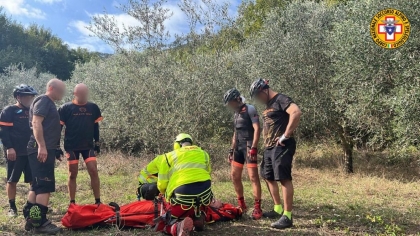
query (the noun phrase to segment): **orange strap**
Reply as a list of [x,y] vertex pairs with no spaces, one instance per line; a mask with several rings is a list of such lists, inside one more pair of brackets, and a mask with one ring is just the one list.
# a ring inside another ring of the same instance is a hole
[[103,120],[103,117],[102,116],[100,117],[94,121],[96,122],[94,123],[98,123]]
[[96,157],[90,157],[86,159],[85,162],[86,163],[93,162],[91,161],[96,161]]
[[247,163],[247,168],[256,168],[259,166],[255,163]]
[[78,164],[80,162],[77,160],[69,160],[68,163],[68,165]]
[[13,126],[13,123],[7,122],[1,122],[0,120],[0,126],[4,126],[11,127]]
[[232,161],[231,164],[236,167],[241,168],[243,168],[244,164],[239,163],[235,161]]

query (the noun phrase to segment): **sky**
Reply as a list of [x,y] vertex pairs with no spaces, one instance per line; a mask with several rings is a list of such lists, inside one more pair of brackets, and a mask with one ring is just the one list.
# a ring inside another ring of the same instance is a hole
[[[107,13],[113,15],[120,25],[133,26],[139,23],[135,19],[121,11],[116,7],[127,0],[0,0],[0,7],[3,7],[3,11],[14,20],[26,26],[35,23],[51,30],[53,34],[61,38],[71,48],[81,47],[93,51],[108,53],[113,53],[112,48],[98,38],[93,36],[91,32],[85,28],[89,25],[92,16]],[[188,30],[186,18],[178,6],[179,0],[168,0],[165,6],[172,12],[172,16],[165,24],[170,33],[184,33]],[[236,14],[236,9],[239,4],[240,0],[227,0],[230,4],[230,14]]]

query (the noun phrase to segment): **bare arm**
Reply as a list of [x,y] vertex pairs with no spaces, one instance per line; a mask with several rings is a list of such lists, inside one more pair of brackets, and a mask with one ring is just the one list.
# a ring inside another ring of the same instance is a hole
[[260,134],[261,130],[259,122],[257,124],[257,122],[252,124],[254,129],[254,134],[252,146],[253,148],[257,148],[258,146],[259,141],[260,137]]
[[37,143],[40,148],[46,148],[43,132],[43,128],[42,123],[45,117],[34,115],[32,120],[32,124],[34,136]]
[[236,147],[236,132],[234,132],[232,139],[231,149],[235,149]]
[[292,103],[286,110],[290,117],[289,116],[289,121],[288,125],[284,134],[286,137],[290,137],[298,126],[300,121],[300,116],[301,118],[302,113],[300,109],[296,104]]

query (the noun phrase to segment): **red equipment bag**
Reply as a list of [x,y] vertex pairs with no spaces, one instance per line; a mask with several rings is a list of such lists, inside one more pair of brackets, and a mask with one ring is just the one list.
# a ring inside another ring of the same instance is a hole
[[151,201],[147,200],[137,201],[120,207],[114,203],[109,204],[115,207],[117,214],[113,217],[105,221],[105,223],[110,224],[116,225],[121,228],[125,227],[144,228],[156,226],[154,220],[166,212],[166,203],[161,200],[155,200]]
[[163,200],[145,201],[137,201],[120,207],[115,203],[111,203],[108,205],[101,204],[85,205],[81,205],[71,204],[67,212],[61,220],[63,226],[72,229],[79,229],[97,225],[116,225],[121,228],[126,227],[145,228],[155,226],[154,219],[165,213],[166,204]]
[[211,205],[206,208],[206,222],[208,223],[212,223],[220,221],[229,221],[239,219],[242,215],[243,213],[241,208],[240,207],[236,207],[231,204],[227,203],[223,203],[222,206],[217,208],[212,206]]
[[64,216],[61,221],[63,226],[67,228],[74,229],[80,229],[99,224],[104,223],[104,221],[114,216],[115,216],[115,212],[114,208],[108,205],[100,204],[83,205],[71,204],[68,209],[67,213]]

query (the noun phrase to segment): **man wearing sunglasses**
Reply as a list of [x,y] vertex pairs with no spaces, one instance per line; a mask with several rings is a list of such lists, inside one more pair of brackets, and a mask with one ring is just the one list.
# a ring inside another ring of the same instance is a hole
[[36,98],[32,104],[29,111],[29,124],[33,132],[28,144],[28,154],[29,164],[31,168],[33,182],[31,190],[28,197],[28,212],[24,212],[26,220],[25,230],[29,231],[33,229],[35,233],[44,234],[54,234],[59,233],[61,229],[47,219],[48,206],[50,194],[55,191],[55,178],[54,171],[56,158],[61,160],[62,152],[57,151],[57,145],[60,141],[61,131],[60,118],[55,103],[63,98],[65,91],[65,84],[61,81],[57,79],[53,79],[48,82],[45,94]]

